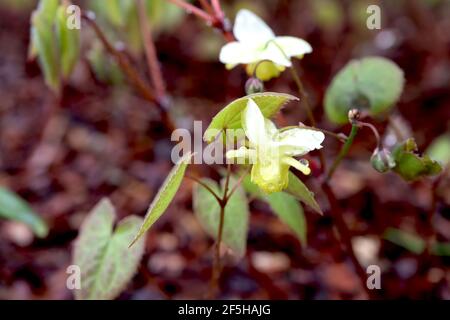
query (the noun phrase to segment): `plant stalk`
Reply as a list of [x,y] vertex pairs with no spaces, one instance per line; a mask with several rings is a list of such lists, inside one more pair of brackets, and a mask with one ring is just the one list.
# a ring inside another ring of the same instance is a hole
[[335,171],[339,165],[346,156],[348,153],[359,130],[359,126],[356,123],[352,124],[352,128],[350,133],[338,156],[334,161],[326,178],[326,181],[329,181],[332,177],[335,172]]
[[164,80],[158,59],[153,37],[152,32],[151,25],[148,17],[146,13],[146,9],[143,0],[138,0],[137,5],[138,5],[139,19],[141,34],[143,40],[145,52],[147,60],[149,71],[156,94],[158,100],[162,105],[166,97],[166,88]]

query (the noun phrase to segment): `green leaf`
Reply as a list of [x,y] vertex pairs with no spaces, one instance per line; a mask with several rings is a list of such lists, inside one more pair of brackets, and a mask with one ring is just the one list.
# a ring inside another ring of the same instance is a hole
[[388,228],[385,232],[383,238],[397,245],[406,249],[407,250],[416,254],[420,254],[424,251],[426,247],[426,243],[422,238],[417,235],[398,229],[394,228]]
[[7,219],[23,222],[31,228],[37,237],[43,238],[47,236],[48,232],[48,227],[44,220],[36,213],[32,210],[30,206],[21,198],[16,194],[5,188],[0,187],[0,217],[3,217]]
[[450,256],[450,242],[446,243],[436,243],[432,246],[431,250],[432,254],[439,256]]
[[43,15],[38,14],[34,14],[32,18],[32,39],[39,61],[41,67],[44,73],[46,83],[54,92],[58,92],[60,89],[60,80],[58,62],[57,52],[55,44],[55,39],[52,27],[52,22],[47,20]]
[[306,245],[307,237],[307,227],[303,209],[295,197],[283,192],[279,192],[277,193],[273,193],[265,196],[266,201],[268,202],[272,210],[277,214],[280,219],[292,229],[299,239],[302,245]]
[[108,84],[117,85],[124,83],[124,76],[117,62],[108,55],[100,41],[96,40],[93,43],[91,48],[87,54],[87,58],[91,67],[93,70],[98,80],[102,81]]
[[80,51],[80,37],[79,30],[75,29],[68,29],[67,22],[69,17],[66,11],[68,6],[62,5],[58,8],[57,15],[57,19],[56,28],[58,39],[60,58],[61,70],[63,78],[67,79],[70,75],[78,60]]
[[340,124],[344,124],[348,122],[348,111],[353,108],[362,109],[367,109],[372,116],[387,112],[393,107],[398,100],[402,92],[404,84],[404,77],[403,72],[396,64],[389,60],[381,57],[369,57],[359,60],[354,60],[349,62],[334,78],[326,93],[325,100],[325,110],[330,121]]
[[113,227],[116,216],[115,210],[109,199],[102,199],[95,207],[86,218],[81,227],[79,235],[75,243],[73,258],[73,264],[79,267],[81,272],[81,289],[75,290],[75,297],[79,300],[108,300],[117,297],[134,275],[144,252],[144,241],[137,242],[131,249],[128,245],[139,228],[143,218],[135,216],[129,216],[120,221],[113,233]]
[[[222,237],[223,243],[231,249],[239,257],[245,256],[249,218],[249,211],[246,196],[242,187],[238,187],[229,200],[225,208],[224,217],[223,235]],[[193,204],[194,212],[200,223],[208,234],[215,239],[217,239],[220,217],[220,207],[217,201],[211,193],[203,187],[197,184],[194,189],[193,194]],[[202,179],[202,181],[218,194],[223,194],[223,190],[224,178],[222,181],[222,188],[214,181],[210,179]],[[229,181],[232,186],[237,182],[234,178]]]
[[123,26],[125,21],[124,17],[124,13],[122,11],[121,0],[109,0],[108,5],[106,6],[104,5],[104,1],[100,1],[102,2],[102,7],[105,12],[107,17],[111,23],[112,24],[116,26]]
[[241,114],[247,105],[248,99],[252,98],[259,107],[266,118],[270,118],[278,112],[287,102],[299,99],[291,95],[279,93],[267,92],[263,93],[257,93],[246,96],[233,101],[224,108],[213,118],[211,123],[204,133],[204,140],[208,142],[212,142],[218,133],[219,131],[229,129],[237,129],[242,128],[241,121]]
[[450,162],[450,134],[445,134],[435,139],[432,143],[427,149],[425,153],[433,160],[439,162],[444,166],[448,165]]
[[307,205],[319,214],[324,215],[320,207],[316,201],[314,195],[314,193],[309,190],[303,183],[300,179],[291,172],[289,172],[289,182],[288,186],[285,191],[286,192],[292,195],[299,200]]
[[392,153],[396,164],[393,170],[403,178],[408,181],[412,181],[419,178],[439,174],[442,170],[441,164],[433,160],[427,155],[421,157],[415,153],[417,146],[413,138],[411,138],[395,147]]
[[193,154],[188,153],[177,163],[171,171],[156,195],[148,210],[143,223],[135,237],[133,241],[131,242],[130,247],[159,219],[165,211],[171,202],[180,186],[184,176],[186,168],[190,161]]

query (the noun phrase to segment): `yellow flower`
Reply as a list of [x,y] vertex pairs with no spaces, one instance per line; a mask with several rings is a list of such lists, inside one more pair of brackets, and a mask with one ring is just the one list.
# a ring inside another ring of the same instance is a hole
[[249,147],[242,147],[237,150],[229,150],[226,155],[227,159],[236,158],[248,159],[252,165],[251,176],[252,182],[259,186],[264,192],[269,193],[278,192],[286,188],[288,184],[288,176],[290,165],[308,176],[311,171],[307,164],[302,163],[293,157],[304,155],[313,150],[322,148],[321,144],[324,140],[325,136],[322,132],[309,129],[295,128],[282,131],[278,130],[272,121],[264,117],[257,104],[249,98],[246,109],[242,112],[242,125],[249,142]]

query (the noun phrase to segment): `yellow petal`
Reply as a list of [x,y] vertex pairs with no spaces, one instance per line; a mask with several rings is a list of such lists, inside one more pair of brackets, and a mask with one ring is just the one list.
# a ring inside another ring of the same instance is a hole
[[281,161],[285,164],[289,166],[291,166],[302,172],[303,174],[308,175],[311,173],[311,169],[306,165],[303,164],[297,160],[291,157],[286,157]]
[[263,61],[263,62],[248,64],[246,68],[247,73],[249,76],[253,76],[255,68],[257,67],[256,73],[256,77],[262,81],[269,81],[270,79],[278,77],[285,68],[283,66],[279,66],[270,61]]
[[288,184],[288,180],[289,166],[284,164],[276,159],[272,159],[272,161],[264,162],[258,162],[253,165],[251,173],[251,181],[257,185],[263,191],[268,194],[281,191],[286,188]]

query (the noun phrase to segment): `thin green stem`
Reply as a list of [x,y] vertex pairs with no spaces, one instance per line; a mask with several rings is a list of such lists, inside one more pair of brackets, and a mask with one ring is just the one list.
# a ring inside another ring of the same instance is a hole
[[227,173],[225,183],[223,197],[223,199],[226,205],[226,203],[228,192],[229,186],[231,175],[231,164],[227,164]]
[[346,156],[348,153],[359,130],[359,128],[358,124],[354,123],[352,126],[351,132],[337,157],[334,161],[327,176],[326,181],[329,181],[332,177],[335,171],[341,162]]
[[316,127],[316,121],[312,112],[312,109],[309,103],[308,95],[307,94],[304,88],[304,86],[294,66],[293,65],[290,69],[292,77],[294,80],[298,89],[300,97],[301,97],[305,107],[306,107],[307,116],[310,122],[313,127]]

